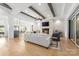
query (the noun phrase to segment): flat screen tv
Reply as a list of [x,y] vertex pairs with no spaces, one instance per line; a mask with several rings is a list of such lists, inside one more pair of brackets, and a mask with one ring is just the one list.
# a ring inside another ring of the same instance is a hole
[[42,22],[42,26],[49,26],[49,22]]

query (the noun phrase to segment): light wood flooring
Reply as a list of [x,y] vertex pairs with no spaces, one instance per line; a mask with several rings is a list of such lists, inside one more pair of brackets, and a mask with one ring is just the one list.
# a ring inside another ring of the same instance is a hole
[[68,55],[72,56],[79,55],[79,50],[70,40],[63,38],[61,38],[61,43],[62,49],[61,50],[59,49],[50,49],[52,48],[47,49],[43,47],[30,43],[25,42],[24,39],[25,38],[8,39],[4,38],[0,38],[0,55],[5,56],[70,56]]

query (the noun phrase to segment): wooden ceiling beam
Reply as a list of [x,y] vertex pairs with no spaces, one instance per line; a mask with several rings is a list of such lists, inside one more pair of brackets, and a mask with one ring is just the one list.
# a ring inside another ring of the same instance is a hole
[[52,3],[48,3],[48,5],[53,16],[55,17],[56,16],[53,8]]
[[37,20],[38,19],[22,11],[19,13],[21,13],[32,18]]
[[30,6],[29,8],[40,16],[44,19],[45,19],[45,16],[43,15],[34,8],[35,7]]
[[4,7],[10,9],[8,10],[12,10],[12,9],[8,4],[4,3],[0,3],[0,5]]

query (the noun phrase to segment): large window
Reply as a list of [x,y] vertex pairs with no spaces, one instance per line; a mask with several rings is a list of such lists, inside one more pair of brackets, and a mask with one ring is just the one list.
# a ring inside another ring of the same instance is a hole
[[0,26],[0,32],[4,32],[4,26]]
[[76,35],[75,36],[76,32],[76,27],[75,29],[76,25],[75,18],[74,16],[70,21],[70,39],[74,41],[75,43],[75,39]]
[[79,45],[79,14],[77,14],[76,19],[76,44]]
[[5,30],[4,26],[0,26],[0,37],[4,35]]
[[75,15],[70,21],[70,27],[69,25],[70,29],[70,38],[78,47],[79,45],[79,13]]

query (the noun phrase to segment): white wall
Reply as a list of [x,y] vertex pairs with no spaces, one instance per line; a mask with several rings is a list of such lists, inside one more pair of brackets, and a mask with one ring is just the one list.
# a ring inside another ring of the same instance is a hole
[[7,22],[8,16],[0,14],[1,18],[0,16],[0,25],[3,25],[4,27],[5,34],[3,35],[8,36],[8,20]]
[[23,21],[25,20],[20,20],[20,22],[19,27],[20,25],[20,29],[21,31],[22,27],[26,27],[26,31],[28,32],[32,32],[32,26],[34,23],[35,22]]
[[63,34],[67,39],[68,37],[68,20],[61,19],[63,20],[59,19],[55,19],[54,22],[53,26],[53,30],[57,30],[63,32]]
[[65,24],[64,22],[65,26],[64,31],[65,35],[65,38],[68,38],[69,34],[69,25],[68,20],[65,20]]
[[14,26],[13,27],[14,23],[14,16],[10,13],[5,10],[1,9],[0,10],[0,25],[4,25],[5,29],[5,36],[10,37],[8,38],[13,38],[14,36],[14,28],[13,30]]
[[56,30],[64,32],[65,24],[64,20],[55,19],[53,24],[54,30]]
[[42,25],[41,27],[41,21],[35,21],[33,25],[33,30],[36,31],[40,31],[41,33],[42,27],[41,29]]
[[53,24],[53,19],[50,19],[49,22],[49,36],[50,34],[52,37],[53,32],[53,28],[54,30],[53,26],[54,22]]

